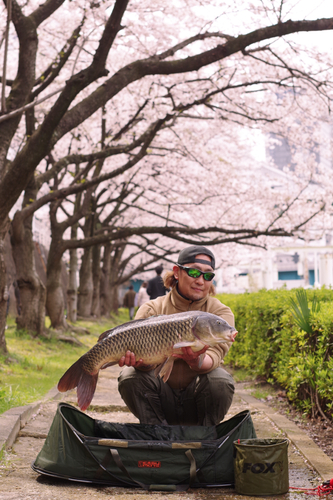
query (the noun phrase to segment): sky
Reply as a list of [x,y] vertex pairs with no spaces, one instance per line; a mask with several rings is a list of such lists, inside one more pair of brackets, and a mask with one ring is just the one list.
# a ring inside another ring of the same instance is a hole
[[[197,6],[197,8],[202,18],[207,18],[207,20],[218,18],[215,26],[234,36],[243,32],[243,24],[248,22],[251,17],[250,13],[247,9],[248,5],[245,1],[244,5],[238,1],[234,3],[229,4],[229,8],[226,6],[226,11],[221,14],[221,6],[224,2],[220,1],[215,3],[220,3],[219,7],[210,6],[210,8]],[[333,0],[284,0],[285,4],[282,11],[284,21],[291,19],[294,20],[299,20],[303,19],[312,20],[320,18],[328,18],[333,17]],[[303,33],[296,35],[301,43],[310,44],[311,46],[318,45],[324,50],[327,46],[331,51],[333,47],[333,36],[332,31],[328,32],[319,32]],[[252,5],[259,7],[262,5],[260,0],[254,0]],[[281,0],[271,0],[272,5],[279,6]],[[272,13],[271,20],[271,24],[276,24],[276,16]],[[271,2],[264,2],[268,7]],[[226,29],[228,25],[230,29]]]
[[294,6],[293,12],[297,16],[303,16],[308,19],[312,19],[324,17],[333,17],[333,4],[332,0],[294,0]]
[[[333,0],[294,0],[295,6],[291,13],[291,19],[295,20],[298,19],[311,19],[328,18],[333,17]],[[303,33],[298,35],[302,42],[307,43],[312,43],[319,46],[324,50],[328,50],[329,51],[333,49],[333,34],[331,30],[326,32],[321,32]]]

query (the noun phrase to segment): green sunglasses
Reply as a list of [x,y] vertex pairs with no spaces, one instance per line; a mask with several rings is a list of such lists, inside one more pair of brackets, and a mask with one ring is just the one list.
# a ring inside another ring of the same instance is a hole
[[215,275],[215,273],[211,272],[203,272],[197,269],[183,266],[184,265],[177,264],[178,267],[184,270],[187,274],[189,276],[196,279],[197,278],[198,278],[202,275],[205,281],[212,281]]

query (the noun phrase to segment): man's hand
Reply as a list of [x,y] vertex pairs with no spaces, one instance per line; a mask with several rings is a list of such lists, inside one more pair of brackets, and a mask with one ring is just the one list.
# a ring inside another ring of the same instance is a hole
[[143,365],[143,361],[141,357],[137,362],[135,356],[135,355],[133,352],[129,351],[127,351],[125,355],[126,356],[121,357],[119,361],[119,365],[120,367],[127,366],[131,367],[136,367],[136,368]]
[[205,353],[209,346],[205,346],[199,351],[193,351],[191,347],[182,347],[182,354],[173,354],[173,357],[176,357],[182,359],[189,365],[191,369],[196,370],[201,370],[205,371],[210,369],[213,364],[212,357],[205,355],[202,362],[199,368],[200,359],[200,355]]

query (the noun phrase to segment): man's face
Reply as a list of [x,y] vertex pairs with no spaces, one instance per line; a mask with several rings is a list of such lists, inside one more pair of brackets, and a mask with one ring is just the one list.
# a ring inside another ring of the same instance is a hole
[[[178,280],[178,291],[185,297],[191,300],[195,301],[200,300],[208,295],[211,283],[211,281],[205,281],[202,275],[198,278],[193,278],[187,275],[186,271],[182,269],[175,265],[173,268],[175,278]],[[195,257],[198,259],[207,261],[207,265],[202,263],[188,263],[183,266],[188,267],[198,269],[203,272],[212,272],[213,270],[210,264],[211,260],[209,256],[199,254]]]

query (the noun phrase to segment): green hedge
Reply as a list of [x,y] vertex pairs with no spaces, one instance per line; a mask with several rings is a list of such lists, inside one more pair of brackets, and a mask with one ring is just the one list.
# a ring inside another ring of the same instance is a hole
[[310,334],[300,329],[292,313],[290,298],[296,298],[297,290],[264,290],[254,293],[233,295],[229,294],[218,295],[219,299],[231,308],[235,315],[236,327],[239,333],[226,358],[227,363],[247,369],[255,376],[263,378],[272,383],[277,383],[286,390],[288,399],[305,412],[313,416],[325,414],[331,420],[333,413],[333,290],[324,287],[319,290],[307,290],[306,294],[310,311],[314,299],[320,302],[320,311],[309,313]]

